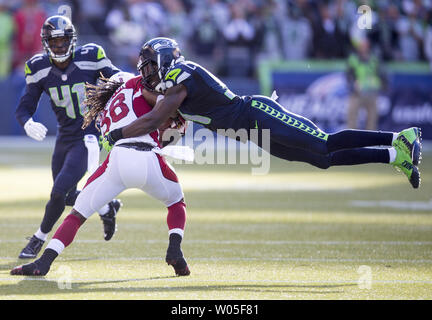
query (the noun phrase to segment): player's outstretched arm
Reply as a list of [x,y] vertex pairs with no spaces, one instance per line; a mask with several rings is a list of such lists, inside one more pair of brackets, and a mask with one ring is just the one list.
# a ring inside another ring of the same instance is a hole
[[187,95],[187,91],[185,85],[179,84],[167,90],[163,99],[158,101],[152,111],[142,116],[123,128],[116,129],[109,133],[108,137],[106,137],[111,146],[120,139],[140,136],[151,133],[156,130],[175,113]]

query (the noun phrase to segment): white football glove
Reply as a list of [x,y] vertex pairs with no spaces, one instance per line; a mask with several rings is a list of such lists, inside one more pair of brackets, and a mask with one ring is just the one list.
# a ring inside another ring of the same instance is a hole
[[32,118],[30,118],[24,125],[24,129],[27,135],[33,139],[39,141],[43,141],[46,136],[46,134],[48,130],[43,124],[38,122],[34,122]]

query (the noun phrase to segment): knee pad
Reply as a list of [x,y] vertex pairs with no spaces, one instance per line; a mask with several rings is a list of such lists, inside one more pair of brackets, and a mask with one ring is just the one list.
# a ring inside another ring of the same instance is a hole
[[50,201],[57,203],[61,202],[64,203],[65,203],[66,194],[56,191],[52,191],[50,195]]
[[81,191],[76,190],[71,192],[70,192],[66,195],[65,200],[65,204],[68,206],[73,206],[75,203],[76,199],[78,196],[80,192]]

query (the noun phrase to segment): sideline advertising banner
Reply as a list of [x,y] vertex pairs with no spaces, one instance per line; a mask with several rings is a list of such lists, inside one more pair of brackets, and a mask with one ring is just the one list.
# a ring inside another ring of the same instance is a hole
[[[333,132],[346,128],[349,91],[345,72],[346,64],[342,61],[311,61],[287,62],[269,61],[261,64],[259,69],[261,90],[264,95],[270,96],[274,89],[279,97],[278,102],[289,110],[309,118],[324,130],[328,132]],[[427,64],[399,64],[384,65],[384,69],[388,83],[387,90],[380,93],[377,103],[379,118],[379,130],[385,130],[398,131],[407,127],[418,126],[422,128],[423,138],[432,140],[432,73]],[[360,111],[360,125],[364,125],[367,113]]]

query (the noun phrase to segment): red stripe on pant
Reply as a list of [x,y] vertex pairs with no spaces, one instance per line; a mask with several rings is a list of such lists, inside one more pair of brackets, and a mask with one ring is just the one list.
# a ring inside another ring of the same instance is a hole
[[170,168],[166,162],[165,158],[158,154],[156,154],[156,155],[158,159],[162,174],[165,178],[171,181],[178,183],[179,181],[174,171]]
[[106,171],[110,156],[111,153],[110,152],[105,160],[98,168],[88,179],[83,189],[89,184],[95,180],[99,177]]

